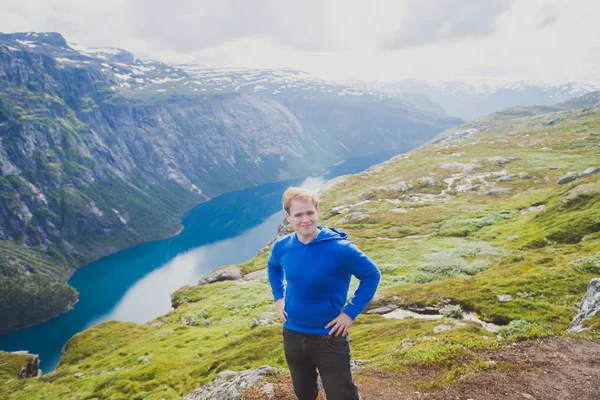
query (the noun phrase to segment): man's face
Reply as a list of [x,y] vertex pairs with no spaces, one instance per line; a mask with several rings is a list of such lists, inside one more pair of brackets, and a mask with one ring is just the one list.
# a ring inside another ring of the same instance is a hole
[[286,214],[286,218],[299,236],[306,237],[310,237],[316,233],[318,221],[319,209],[309,200],[296,199],[291,202],[290,208],[290,212]]

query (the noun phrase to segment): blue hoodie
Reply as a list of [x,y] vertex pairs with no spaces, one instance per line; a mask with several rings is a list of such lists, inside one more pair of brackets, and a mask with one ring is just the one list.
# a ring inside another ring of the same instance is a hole
[[[325,326],[339,315],[342,311],[353,319],[364,309],[374,296],[380,279],[380,273],[375,264],[350,241],[346,240],[348,235],[333,228],[319,227],[320,231],[316,238],[307,244],[303,244],[294,233],[278,239],[274,244],[268,262],[268,275],[274,299],[285,297],[284,301],[287,320],[284,326],[291,330],[323,336],[327,336],[331,328],[326,330]],[[352,274],[361,281],[350,302],[345,305]],[[284,288],[284,276],[288,285]]]

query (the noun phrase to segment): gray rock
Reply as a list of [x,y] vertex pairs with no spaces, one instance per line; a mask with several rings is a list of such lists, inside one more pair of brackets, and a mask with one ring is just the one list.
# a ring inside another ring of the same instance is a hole
[[548,168],[551,170],[559,170],[560,168],[556,166],[552,166]]
[[509,188],[494,188],[490,189],[483,194],[487,195],[506,194],[511,192],[512,190]]
[[396,306],[385,306],[377,308],[367,311],[367,314],[372,314],[381,315],[389,313],[393,311],[398,307]]
[[418,178],[417,181],[423,185],[428,186],[433,186],[436,184],[436,180],[434,178],[428,177],[421,177],[423,178]]
[[155,322],[153,322],[153,323],[149,325],[152,327],[161,327],[163,324],[163,322],[159,321]]
[[256,327],[260,324],[258,320],[254,318],[251,321],[250,325],[250,329],[254,329]]
[[406,214],[407,212],[407,210],[403,208],[394,208],[396,209],[392,209],[389,211],[393,214],[398,214],[396,215],[402,214]]
[[439,325],[435,327],[434,327],[433,331],[435,335],[436,334],[446,331],[450,330],[454,327],[450,325]]
[[508,302],[510,302],[514,300],[514,297],[510,295],[498,295],[497,297],[499,302],[503,303]]
[[600,172],[600,168],[596,167],[591,167],[587,169],[580,175],[582,176],[586,176],[598,173]]
[[579,174],[576,172],[569,172],[564,176],[560,178],[559,178],[557,182],[560,184],[565,184],[571,182],[575,180],[579,177]]
[[237,372],[231,371],[224,371],[218,374],[217,379],[184,396],[181,400],[236,400],[240,399],[244,390],[258,383],[267,376],[273,375],[277,372],[276,368],[266,365],[254,370],[245,370]]
[[519,178],[522,179],[530,179],[531,177],[528,173],[524,172],[520,172],[518,175]]
[[75,377],[79,379],[83,379],[84,377],[85,376],[81,373],[75,373],[74,376]]
[[504,175],[506,176],[502,176],[496,179],[496,182],[505,182],[514,181],[514,177],[511,175]]
[[355,207],[348,209],[348,213],[363,213],[367,212],[367,210],[363,208]]
[[588,135],[593,136],[598,136],[600,135],[596,132],[592,132]]
[[198,285],[208,284],[221,281],[232,280],[238,280],[242,279],[242,275],[240,267],[226,267],[213,271],[207,276],[199,281]]
[[580,332],[584,330],[582,323],[588,318],[597,314],[600,310],[600,278],[593,278],[588,285],[587,291],[579,307],[579,313],[575,316],[570,325],[568,331],[573,332]]
[[263,393],[268,397],[266,398],[271,399],[275,398],[275,396],[274,385],[271,383],[267,383],[262,386]]
[[247,281],[260,280],[258,279],[266,278],[268,274],[268,272],[266,268],[259,270],[244,275],[244,280]]
[[491,157],[486,160],[490,163],[490,164],[498,166],[506,164],[510,162],[510,160],[504,157],[500,156],[494,156],[496,157]]

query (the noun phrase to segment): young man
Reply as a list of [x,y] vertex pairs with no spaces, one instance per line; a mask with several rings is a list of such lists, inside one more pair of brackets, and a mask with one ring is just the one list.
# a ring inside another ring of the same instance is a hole
[[[321,377],[328,400],[359,400],[358,390],[352,379],[350,367],[350,350],[348,331],[354,320],[372,299],[380,279],[380,273],[376,265],[351,242],[347,240],[347,235],[332,228],[318,226],[319,211],[317,194],[301,188],[291,187],[284,192],[283,202],[286,218],[294,229],[294,233],[278,239],[274,244],[268,262],[268,274],[278,315],[284,324],[283,335],[284,352],[291,375],[295,392],[299,400],[315,400],[319,391],[317,369]],[[360,280],[360,285],[347,305],[346,300],[352,274]],[[284,276],[288,285],[284,289]]]

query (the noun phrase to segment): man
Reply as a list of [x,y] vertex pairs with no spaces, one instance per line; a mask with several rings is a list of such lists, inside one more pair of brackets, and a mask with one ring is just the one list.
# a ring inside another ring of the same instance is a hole
[[[352,379],[350,367],[350,349],[348,331],[357,316],[371,300],[377,288],[380,278],[380,273],[376,265],[351,242],[347,240],[347,235],[332,228],[318,226],[319,207],[317,194],[302,188],[290,187],[285,191],[282,202],[286,217],[296,232],[279,239],[274,243],[268,262],[268,274],[278,315],[284,325],[283,336],[284,352],[292,378],[294,390],[299,400],[315,400],[319,391],[317,369],[321,377],[328,400],[359,400],[358,390]],[[352,274],[360,280],[360,285],[347,305],[346,300]],[[284,289],[284,276],[288,285]]]

